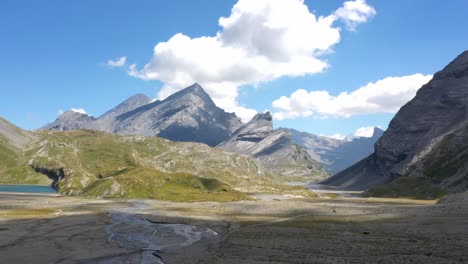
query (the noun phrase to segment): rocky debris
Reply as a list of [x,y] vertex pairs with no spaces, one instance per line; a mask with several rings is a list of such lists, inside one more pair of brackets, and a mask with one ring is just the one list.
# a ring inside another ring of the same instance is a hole
[[283,129],[274,130],[270,112],[257,114],[251,121],[241,127],[227,140],[217,146],[226,151],[250,155],[260,161],[265,167],[273,170],[277,173],[290,179],[305,180],[314,181],[322,178],[326,175],[319,164],[314,160],[310,156],[307,152],[297,145],[292,142],[290,132]]
[[387,131],[375,145],[375,152],[371,156],[352,167],[336,175],[323,183],[353,188],[366,188],[373,185],[392,182],[396,179],[403,177],[415,177],[424,178],[433,185],[442,187],[450,191],[459,191],[468,189],[468,81],[468,51],[465,51],[441,71],[435,74],[433,79],[419,90],[415,98],[402,107],[391,122]]
[[385,133],[382,129],[375,127],[372,137],[355,137],[350,140],[341,140],[299,131],[292,129],[288,129],[291,133],[293,142],[306,150],[313,159],[321,163],[326,171],[333,175],[351,166],[372,154],[374,150],[374,143]]
[[61,131],[77,130],[84,128],[88,124],[96,119],[93,117],[82,113],[76,112],[72,110],[68,110],[62,114],[52,123],[48,124],[42,128],[46,130]]

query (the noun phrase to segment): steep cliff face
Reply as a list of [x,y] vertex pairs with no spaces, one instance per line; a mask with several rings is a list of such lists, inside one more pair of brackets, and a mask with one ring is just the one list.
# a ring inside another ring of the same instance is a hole
[[249,122],[240,128],[226,141],[217,146],[224,150],[252,156],[261,162],[267,168],[282,176],[284,180],[297,181],[316,181],[321,179],[327,175],[322,169],[321,165],[310,157],[308,153],[300,147],[292,142],[290,132],[283,129],[273,130],[272,115],[268,112],[263,114],[258,114]]
[[468,180],[467,167],[467,156],[468,142],[466,134],[468,123],[468,50],[459,56],[441,71],[435,74],[433,79],[419,90],[415,98],[402,107],[390,124],[388,129],[382,137],[376,144],[374,154],[365,160],[325,181],[326,184],[355,188],[365,188],[383,183],[402,184],[402,177],[410,177],[417,178],[426,184],[435,185],[450,191],[454,191],[466,189]]

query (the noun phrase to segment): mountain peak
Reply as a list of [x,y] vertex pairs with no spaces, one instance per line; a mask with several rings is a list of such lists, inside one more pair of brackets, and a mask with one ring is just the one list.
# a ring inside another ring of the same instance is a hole
[[463,52],[459,55],[450,63],[442,70],[436,73],[434,77],[434,79],[441,79],[454,78],[458,79],[468,75],[468,50]]
[[87,124],[92,121],[97,120],[93,117],[83,112],[72,109],[67,111],[66,111],[59,116],[53,123],[48,124],[41,129],[43,129],[60,131],[75,130],[83,128]]
[[272,122],[272,116],[270,112],[268,111],[264,113],[258,113],[254,116],[250,122],[256,122],[254,121],[264,120],[270,122]]
[[111,119],[127,112],[131,111],[144,105],[146,105],[152,102],[153,100],[149,97],[143,94],[135,94],[129,98],[112,109],[108,111],[99,117],[99,119]]
[[89,116],[88,114],[82,111],[74,110],[75,109],[71,109],[66,111],[59,115],[63,117],[67,116],[84,115]]
[[196,83],[193,84],[181,90],[180,92],[174,94],[182,93],[185,94],[191,93],[192,94],[208,95],[204,89],[200,84]]
[[[164,100],[165,101],[177,101],[181,99],[188,99],[195,102],[200,100],[201,99],[205,104],[209,104],[213,106],[215,105],[211,98],[206,92],[203,88],[202,86],[197,83],[194,83],[194,84],[183,89],[171,95]],[[199,98],[196,101],[195,98]]]
[[385,131],[382,129],[378,127],[374,127],[373,134],[372,133],[372,138],[376,138],[376,137],[380,138],[383,134]]
[[124,102],[139,100],[145,100],[149,101],[153,100],[149,97],[143,94],[139,93],[140,94],[136,94],[132,96],[125,101]]

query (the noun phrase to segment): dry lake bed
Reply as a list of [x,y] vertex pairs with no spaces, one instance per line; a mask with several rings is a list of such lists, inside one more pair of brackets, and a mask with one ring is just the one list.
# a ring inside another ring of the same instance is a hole
[[209,263],[448,263],[468,263],[468,204],[464,201],[436,204],[436,201],[423,201],[400,199],[353,198],[316,199],[291,198],[223,203],[204,202],[194,203],[177,203],[153,200],[121,200],[89,199],[39,194],[0,193],[0,249],[1,263]]

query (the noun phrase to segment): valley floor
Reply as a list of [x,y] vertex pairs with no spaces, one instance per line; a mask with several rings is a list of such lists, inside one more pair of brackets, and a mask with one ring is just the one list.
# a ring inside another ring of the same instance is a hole
[[[167,263],[317,263],[468,263],[468,203],[434,204],[436,201],[420,201],[399,199],[346,198],[326,199],[274,199],[225,203],[176,203],[151,200],[104,200],[44,195],[24,195],[0,192],[0,263]],[[167,245],[164,249],[148,248],[148,245]],[[147,241],[157,235],[157,241]]]

